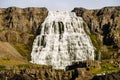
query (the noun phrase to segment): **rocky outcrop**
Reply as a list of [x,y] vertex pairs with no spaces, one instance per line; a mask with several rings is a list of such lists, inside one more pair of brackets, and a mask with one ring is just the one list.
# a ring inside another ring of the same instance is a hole
[[26,53],[30,53],[32,46],[32,45],[35,35],[37,35],[37,31],[39,28],[42,22],[43,22],[47,15],[48,11],[46,8],[32,8],[34,7],[25,8],[21,9],[23,8],[12,7],[8,7],[10,8],[0,8],[0,41],[4,42],[8,42],[12,44],[13,44],[13,45],[23,56],[27,56],[28,58],[28,54]]
[[67,71],[59,70],[55,70],[51,69],[51,68],[50,66],[30,65],[22,65],[24,66],[20,65],[22,66],[15,67],[11,70],[1,71],[0,74],[0,80],[90,80],[92,77],[92,75],[84,69],[76,68],[78,69]]
[[104,75],[94,76],[92,80],[119,80],[120,78],[120,72],[115,72],[117,73],[108,73]]
[[[77,16],[81,16],[87,24],[87,25],[89,28],[92,36],[91,36],[92,38],[94,34],[95,35],[97,40],[95,43],[95,39],[93,42],[98,49],[100,49],[104,58],[118,58],[120,53],[119,54],[120,46],[120,6],[116,7],[105,7],[101,9],[92,10],[88,10],[83,8],[74,8],[73,12],[76,12]],[[97,44],[96,46],[96,42],[98,42]]]
[[4,9],[0,9],[0,19],[1,17],[0,26],[1,24],[0,28],[1,32],[3,30],[8,30],[17,31],[23,33],[35,34],[35,32],[36,32],[38,28],[44,20],[47,15],[48,11],[46,8],[32,8],[32,7],[21,9],[23,8],[12,7],[11,7]]

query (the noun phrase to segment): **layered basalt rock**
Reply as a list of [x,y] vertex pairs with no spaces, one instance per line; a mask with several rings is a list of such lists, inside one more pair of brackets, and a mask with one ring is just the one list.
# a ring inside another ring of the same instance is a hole
[[37,31],[41,24],[43,22],[47,15],[48,11],[46,8],[32,8],[34,7],[25,8],[21,9],[23,8],[12,7],[8,7],[10,8],[0,8],[0,41],[4,42],[8,42],[14,45],[15,48],[24,56],[26,56],[28,52],[29,53],[31,52],[32,44],[34,37],[37,33]]
[[[112,52],[109,58],[111,57],[118,58],[120,46],[120,21],[119,23],[120,17],[120,6],[116,7],[105,7],[101,9],[89,10],[82,8],[74,8],[73,12],[76,12],[77,16],[81,16],[87,24],[89,28],[91,33],[95,35],[96,35],[97,39],[98,39],[97,42],[98,40],[101,44],[101,45],[99,44],[101,49],[105,51],[103,52],[108,51],[108,52],[105,53],[107,53]],[[105,49],[106,48],[108,49]]]

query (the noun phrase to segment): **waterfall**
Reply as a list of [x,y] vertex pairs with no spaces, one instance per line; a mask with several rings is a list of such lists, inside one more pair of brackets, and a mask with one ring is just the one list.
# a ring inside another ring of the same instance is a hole
[[31,62],[33,63],[47,65],[51,65],[53,69],[65,69],[66,67],[67,66],[72,65],[73,62],[76,62],[90,60],[94,60],[94,46],[93,46],[89,36],[86,33],[84,29],[83,22],[84,22],[82,18],[81,17],[77,17],[75,13],[73,12],[61,12],[56,11],[52,12],[49,12],[47,17],[43,23],[42,23],[40,31],[40,34],[37,36],[36,37],[33,43],[33,46],[31,54]]

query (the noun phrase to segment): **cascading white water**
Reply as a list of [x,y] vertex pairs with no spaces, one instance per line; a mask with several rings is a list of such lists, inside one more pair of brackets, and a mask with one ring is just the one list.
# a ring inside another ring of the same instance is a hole
[[77,61],[94,60],[94,48],[91,41],[89,37],[84,30],[83,22],[84,22],[82,18],[81,17],[77,17],[74,12],[59,12],[55,11],[57,12],[49,12],[48,16],[45,20],[41,27],[40,34],[41,35],[38,35],[34,41],[33,46],[32,52],[31,55],[31,62],[33,63],[47,65],[52,65],[53,69],[65,69],[67,65],[68,66],[73,64],[72,63]]

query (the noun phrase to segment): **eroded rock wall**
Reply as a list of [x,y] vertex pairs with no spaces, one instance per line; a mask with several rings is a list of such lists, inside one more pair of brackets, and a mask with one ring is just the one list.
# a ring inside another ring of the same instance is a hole
[[[74,8],[73,12],[76,12],[77,16],[81,16],[87,24],[88,28],[89,27],[91,34],[96,36],[98,43],[99,41],[98,45],[94,45],[98,48],[104,51],[102,52],[104,56],[106,56],[108,57],[104,57],[104,58],[108,58],[113,57],[111,58],[116,58],[120,56],[120,51],[119,53],[120,49],[120,6],[117,7],[105,7],[101,9],[92,10],[88,10],[83,8]],[[107,56],[108,54],[109,56]]]
[[44,20],[46,17],[48,13],[48,10],[45,8],[32,8],[34,7],[25,8],[21,9],[23,8],[12,7],[8,7],[10,8],[0,8],[0,41],[4,42],[8,42],[12,44],[13,44],[13,45],[23,56],[27,56],[27,53],[30,53],[32,47],[32,43],[34,39],[34,36],[37,35],[37,31],[39,28],[41,24]]

